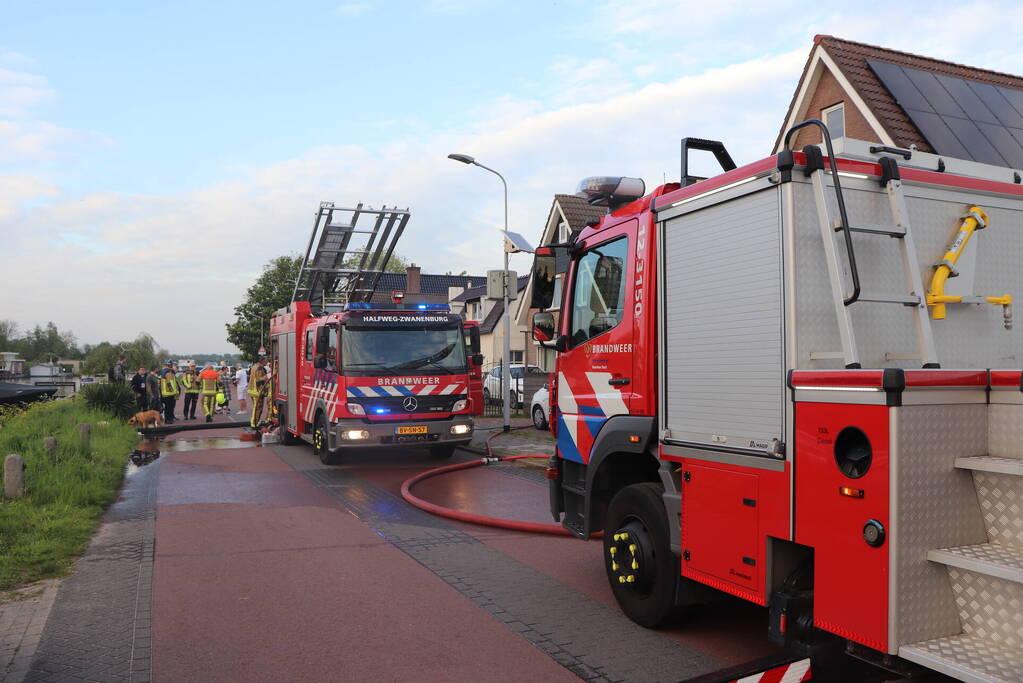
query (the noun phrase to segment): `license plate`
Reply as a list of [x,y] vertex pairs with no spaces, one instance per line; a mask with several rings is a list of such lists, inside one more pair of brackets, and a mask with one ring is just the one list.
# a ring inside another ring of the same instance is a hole
[[405,426],[397,427],[396,433],[400,435],[415,434],[424,434],[428,433],[428,427],[424,425],[422,426]]

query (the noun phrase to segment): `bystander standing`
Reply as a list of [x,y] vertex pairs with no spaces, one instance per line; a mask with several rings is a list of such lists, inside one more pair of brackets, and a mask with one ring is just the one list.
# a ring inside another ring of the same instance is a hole
[[237,414],[245,414],[247,411],[246,401],[248,380],[248,372],[244,366],[238,369],[235,378],[235,383],[237,388],[239,407]]
[[150,409],[148,408],[149,402],[147,396],[147,375],[145,367],[139,367],[137,373],[132,376],[130,383],[132,389],[135,394],[136,400],[136,410],[140,412]]

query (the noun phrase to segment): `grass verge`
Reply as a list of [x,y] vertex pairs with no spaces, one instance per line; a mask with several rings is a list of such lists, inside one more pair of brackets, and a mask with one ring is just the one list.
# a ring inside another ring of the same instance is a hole
[[[5,417],[0,428],[0,459],[11,453],[21,454],[25,460],[25,495],[17,499],[0,499],[0,590],[64,574],[85,547],[104,509],[113,501],[123,476],[128,454],[138,439],[135,429],[101,412],[90,409],[78,398],[34,405],[13,417]],[[92,423],[91,445],[87,451],[81,444],[78,435],[78,423]],[[42,447],[45,436],[55,436],[58,442],[57,452],[51,457]]]

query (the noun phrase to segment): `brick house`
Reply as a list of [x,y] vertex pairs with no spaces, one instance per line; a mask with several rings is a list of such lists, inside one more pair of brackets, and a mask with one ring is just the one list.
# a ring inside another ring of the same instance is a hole
[[[1023,78],[828,36],[817,35],[777,139],[774,152],[782,150],[784,133],[794,124],[812,117],[824,121],[834,138],[847,137],[926,152],[1013,168],[1023,168]],[[795,149],[822,142],[822,135],[815,127],[799,130],[791,146]]]
[[451,300],[467,289],[484,286],[486,282],[486,276],[456,275],[422,274],[419,266],[413,264],[408,266],[405,273],[382,273],[371,300],[376,303],[391,303],[394,291],[404,292],[406,302],[427,303],[452,303],[452,311],[458,314],[462,310]]
[[[463,291],[451,299],[452,311],[462,313],[464,319],[478,322],[480,326],[481,351],[485,358],[484,363],[488,366],[501,361],[503,350],[503,332],[504,304],[503,300],[490,300],[486,298],[486,284]],[[532,347],[531,339],[527,341],[527,330],[516,326],[512,320],[510,343],[510,363],[515,364],[522,363],[535,364],[535,351],[531,351]],[[528,279],[528,275],[519,276],[517,285],[520,299]],[[515,310],[516,302],[512,302],[511,307]]]

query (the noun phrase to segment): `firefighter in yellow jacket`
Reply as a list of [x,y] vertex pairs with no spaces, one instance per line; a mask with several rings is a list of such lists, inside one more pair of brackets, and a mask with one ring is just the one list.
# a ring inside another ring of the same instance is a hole
[[212,422],[217,404],[216,398],[219,391],[219,373],[213,369],[213,365],[207,364],[203,370],[199,375],[199,385],[202,402],[203,411],[207,422]]
[[160,387],[161,397],[164,409],[164,423],[171,424],[175,421],[174,412],[177,397],[180,392],[179,383],[173,370],[169,367],[160,380]]
[[194,363],[189,365],[179,379],[184,392],[183,414],[182,419],[187,420],[194,420],[200,390],[198,374]]
[[250,426],[254,429],[258,428],[269,388],[269,373],[267,367],[267,362],[265,358],[260,358],[258,362],[250,368],[249,377],[249,384],[247,390],[252,405],[250,421]]

